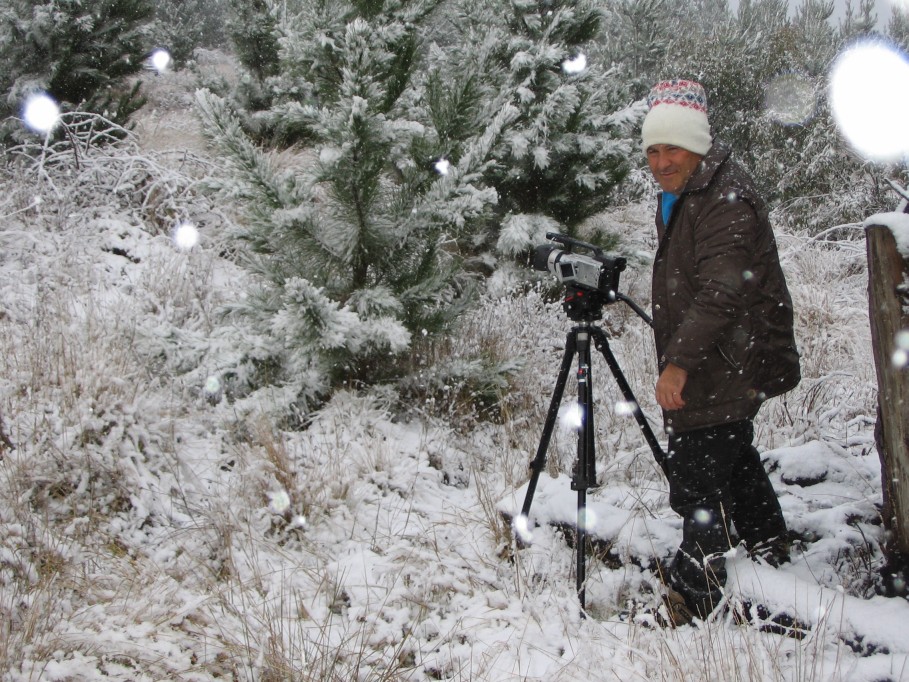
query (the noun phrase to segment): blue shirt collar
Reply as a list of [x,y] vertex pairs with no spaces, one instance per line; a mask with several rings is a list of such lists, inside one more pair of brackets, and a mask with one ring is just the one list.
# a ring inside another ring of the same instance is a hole
[[662,199],[661,204],[663,224],[668,226],[673,207],[679,196],[665,191],[662,194]]

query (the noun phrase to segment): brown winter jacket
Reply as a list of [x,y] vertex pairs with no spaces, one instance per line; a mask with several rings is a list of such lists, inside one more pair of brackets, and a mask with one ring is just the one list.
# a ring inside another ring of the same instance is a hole
[[658,248],[653,266],[652,297],[655,339],[660,371],[671,361],[689,373],[682,395],[687,404],[682,409],[664,412],[664,425],[676,433],[753,417],[764,400],[792,389],[800,380],[799,358],[794,341],[792,302],[781,268],[767,210],[746,170],[730,158],[729,149],[715,141],[676,201],[668,226],[663,224],[661,207],[657,211]]

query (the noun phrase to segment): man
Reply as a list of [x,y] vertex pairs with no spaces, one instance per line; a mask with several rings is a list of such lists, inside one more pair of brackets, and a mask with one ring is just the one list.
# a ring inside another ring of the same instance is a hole
[[710,136],[705,89],[694,81],[674,80],[657,83],[648,97],[649,110],[642,127],[643,146],[652,174],[661,188],[656,219],[658,246],[653,266],[652,303],[659,376],[655,390],[669,438],[666,470],[670,489],[670,505],[683,519],[683,540],[669,568],[669,603],[674,621],[709,615],[721,598],[725,578],[724,555],[736,537],[751,551],[785,537],[787,528],[774,490],[753,444],[753,419],[763,401],[792,389],[800,380],[799,357],[794,343],[792,303],[780,265],[767,210],[746,170],[730,158],[730,150]]

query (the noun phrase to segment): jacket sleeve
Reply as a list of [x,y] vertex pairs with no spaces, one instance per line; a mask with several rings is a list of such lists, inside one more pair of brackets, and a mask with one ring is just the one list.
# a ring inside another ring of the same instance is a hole
[[747,313],[744,297],[744,284],[750,273],[754,257],[753,252],[759,242],[758,236],[759,224],[756,212],[750,204],[731,193],[705,206],[694,227],[693,299],[680,324],[666,346],[663,359],[677,365],[690,373],[695,372],[707,356],[735,325],[742,325]]

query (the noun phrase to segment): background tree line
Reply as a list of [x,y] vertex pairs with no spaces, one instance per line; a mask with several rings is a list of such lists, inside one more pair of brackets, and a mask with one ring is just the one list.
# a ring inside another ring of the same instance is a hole
[[[905,49],[909,48],[909,15],[897,4],[885,29],[878,32],[871,0],[860,0],[834,21],[832,0],[804,0],[791,11],[786,0],[744,0],[732,11],[727,0],[602,0],[582,3],[551,0],[492,3],[496,10],[485,15],[473,0],[420,2],[428,8],[415,30],[421,51],[417,68],[426,69],[429,45],[442,46],[450,58],[458,43],[498,24],[511,32],[518,27],[507,16],[536,6],[542,15],[568,8],[589,8],[600,16],[564,45],[577,47],[598,64],[596,90],[629,98],[642,98],[652,82],[664,76],[681,74],[701,79],[709,89],[714,125],[753,169],[782,219],[813,229],[856,220],[882,201],[880,178],[903,169],[867,168],[839,143],[825,100],[827,72],[834,58],[852,39],[879,34]],[[332,12],[339,19],[361,16],[368,21],[389,21],[411,2],[302,2],[298,0],[164,0],[154,3],[149,0],[11,0],[0,12],[0,78],[5,96],[0,105],[6,142],[21,128],[7,119],[18,115],[24,95],[35,89],[48,89],[66,108],[105,113],[118,123],[127,123],[131,114],[142,105],[141,90],[132,87],[151,48],[166,47],[179,67],[192,67],[193,50],[203,47],[233,50],[249,73],[243,93],[234,101],[240,109],[261,110],[283,96],[276,81],[286,80],[294,61],[293,46],[308,36],[304,18]],[[767,90],[787,83],[811,97],[801,116],[782,121],[767,114]],[[477,74],[478,81],[495,79],[494,69]]]

